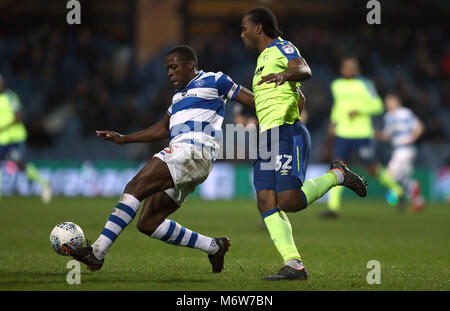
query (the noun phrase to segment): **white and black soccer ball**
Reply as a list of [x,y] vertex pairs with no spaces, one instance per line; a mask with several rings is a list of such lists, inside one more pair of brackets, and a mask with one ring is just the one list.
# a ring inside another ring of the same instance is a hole
[[66,243],[72,246],[77,247],[81,247],[83,244],[85,239],[84,234],[80,226],[72,222],[62,222],[54,227],[50,235],[50,244],[54,251],[60,255],[64,256],[68,255],[61,246]]

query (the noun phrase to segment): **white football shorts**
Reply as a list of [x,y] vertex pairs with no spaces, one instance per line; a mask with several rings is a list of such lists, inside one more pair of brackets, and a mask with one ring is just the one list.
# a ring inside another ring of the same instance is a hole
[[186,143],[175,143],[155,154],[154,157],[158,157],[167,164],[173,180],[174,187],[164,191],[181,207],[187,196],[193,192],[197,186],[205,181],[212,170],[214,158],[214,152],[212,148]]
[[414,161],[417,152],[415,148],[398,148],[393,151],[391,158],[388,164],[388,170],[397,181],[401,180],[404,178],[409,178],[414,170]]

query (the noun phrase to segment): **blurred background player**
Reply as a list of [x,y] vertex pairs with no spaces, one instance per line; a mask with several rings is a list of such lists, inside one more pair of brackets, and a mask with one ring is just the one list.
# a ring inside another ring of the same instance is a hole
[[41,186],[41,198],[44,203],[49,203],[52,197],[52,192],[49,183],[41,177],[36,167],[30,162],[26,163],[23,159],[24,156],[25,142],[27,138],[27,130],[22,122],[23,116],[20,100],[16,93],[9,89],[6,89],[5,82],[2,75],[0,73],[0,195],[1,197],[2,174],[3,163],[11,163],[21,171],[24,171],[29,180],[38,182]]
[[417,212],[421,210],[425,207],[425,201],[420,192],[420,183],[416,180],[412,179],[412,175],[414,171],[414,163],[417,153],[417,149],[415,144],[424,132],[424,126],[422,121],[415,115],[411,109],[403,106],[400,96],[394,92],[390,92],[385,95],[384,101],[387,112],[384,116],[384,126],[383,130],[379,136],[383,140],[388,141],[392,144],[393,150],[388,166],[388,170],[391,176],[402,185],[411,204],[412,211]]
[[[332,107],[329,128],[329,135],[334,136],[333,155],[333,159],[349,162],[354,154],[360,160],[369,174],[373,176],[386,188],[393,191],[398,197],[402,197],[403,193],[403,189],[388,172],[388,171],[377,162],[373,127],[371,116],[383,114],[383,103],[374,86],[373,82],[361,76],[358,60],[352,57],[347,57],[342,59],[340,69],[341,77],[333,81],[331,85],[331,90],[334,102]],[[320,215],[325,218],[334,218],[338,216],[338,212],[341,206],[343,187],[335,187],[329,192],[328,209]]]

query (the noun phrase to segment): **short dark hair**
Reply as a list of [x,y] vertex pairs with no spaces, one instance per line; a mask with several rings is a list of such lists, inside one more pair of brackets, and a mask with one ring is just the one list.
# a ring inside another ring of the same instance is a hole
[[385,94],[385,96],[390,95],[396,97],[401,101],[402,101],[402,97],[398,91],[394,89],[389,89]]
[[264,33],[271,38],[275,39],[279,36],[284,35],[278,27],[278,23],[274,13],[270,10],[264,7],[257,7],[259,8],[254,8],[246,12],[245,15],[249,15],[251,20],[256,24],[261,23]]
[[170,50],[166,55],[172,54],[176,54],[180,56],[185,62],[192,61],[194,61],[196,68],[198,64],[198,59],[196,54],[194,50],[190,46],[184,45],[178,45]]

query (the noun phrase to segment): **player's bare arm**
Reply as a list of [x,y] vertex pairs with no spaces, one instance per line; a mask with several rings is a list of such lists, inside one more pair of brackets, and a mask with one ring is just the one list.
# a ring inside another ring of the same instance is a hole
[[388,131],[384,130],[380,131],[381,130],[374,130],[374,135],[375,139],[382,141],[389,141],[391,138],[391,136]]
[[236,97],[236,101],[254,110],[255,110],[254,94],[249,90],[244,87],[241,86],[241,88],[237,96]]
[[261,77],[261,79],[257,84],[260,85],[265,82],[268,83],[275,83],[275,88],[283,84],[287,81],[295,81],[300,82],[304,81],[308,79],[312,76],[311,70],[309,66],[304,58],[296,58],[288,61],[288,69],[283,72],[279,73],[272,73]]
[[304,106],[306,100],[304,95],[300,89],[299,87],[297,91],[297,92],[299,95],[298,106],[300,115],[302,113]]
[[412,133],[411,142],[409,143],[414,143],[421,137],[424,132],[425,128],[423,122],[419,121],[418,121],[413,129]]
[[328,128],[328,135],[331,137],[335,136],[335,132],[336,124],[331,122],[330,121]]
[[[249,90],[243,87],[241,87],[241,89],[238,94],[236,98],[236,101],[254,110],[255,109],[254,94]],[[300,89],[298,89],[299,99],[298,104],[299,112],[301,113],[303,109],[306,100],[304,95]]]
[[133,133],[127,135],[123,135],[119,133],[113,131],[105,130],[100,131],[96,131],[96,135],[103,140],[110,141],[120,145],[130,143],[149,142],[153,142],[165,139],[169,136],[169,127],[170,117],[167,113],[164,118],[160,121],[153,125],[143,130]]

